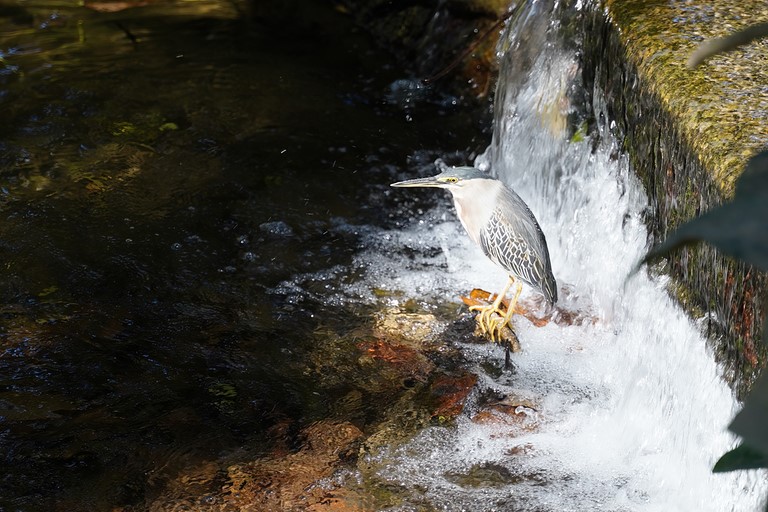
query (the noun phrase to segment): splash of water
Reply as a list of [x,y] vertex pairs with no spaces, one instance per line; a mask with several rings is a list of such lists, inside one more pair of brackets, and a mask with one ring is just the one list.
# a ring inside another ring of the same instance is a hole
[[[599,91],[594,92],[590,107],[601,122],[592,137],[579,132],[580,101],[587,97],[575,85],[579,70],[574,45],[559,34],[565,8],[554,2],[529,2],[517,14],[500,44],[502,65],[496,99],[495,131],[491,147],[475,161],[511,185],[527,201],[547,236],[555,275],[563,289],[561,307],[589,313],[596,320],[582,325],[535,327],[522,318],[514,324],[525,349],[515,356],[516,374],[494,378],[484,373],[479,363],[490,354],[502,357],[499,347],[464,347],[481,378],[478,388],[525,398],[536,405],[522,425],[489,425],[471,421],[477,402],[473,401],[455,428],[430,427],[405,446],[393,450],[378,476],[420,497],[397,510],[416,510],[424,500],[437,509],[483,511],[506,510],[715,511],[758,510],[766,491],[764,473],[711,474],[712,463],[735,443],[726,428],[738,406],[698,327],[668,296],[664,278],[653,278],[642,272],[628,279],[633,267],[647,249],[648,230],[642,222],[648,199],[616,145]],[[469,242],[451,213],[440,206],[401,232],[376,233],[372,250],[360,256],[371,271],[367,285],[435,297],[479,285],[492,290],[504,282],[504,273],[490,264]],[[393,248],[409,245],[428,255],[411,272],[391,257]],[[497,474],[475,486],[468,476],[479,472]]]

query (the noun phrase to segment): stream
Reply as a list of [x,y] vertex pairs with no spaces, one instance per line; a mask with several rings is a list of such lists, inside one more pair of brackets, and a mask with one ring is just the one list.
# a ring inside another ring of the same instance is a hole
[[[428,88],[404,71],[345,16],[325,2],[288,3],[246,19],[234,2],[167,0],[140,7],[118,1],[118,9],[58,0],[21,2],[0,8],[0,298],[0,511],[234,510],[218,503],[228,467],[243,461],[284,459],[307,448],[302,430],[331,418],[374,433],[394,403],[421,384],[417,378],[387,380],[361,363],[360,334],[382,310],[434,313],[438,331],[458,319],[471,323],[459,296],[476,287],[497,292],[507,278],[469,242],[444,192],[390,189],[389,183],[434,172],[435,159],[455,165],[474,163],[512,185],[535,213],[547,238],[561,297],[556,318],[541,328],[518,316],[513,321],[522,347],[505,370],[503,347],[437,335],[478,382],[455,420],[431,423],[403,441],[385,444],[334,474],[332,483],[376,494],[379,511],[754,511],[763,503],[767,488],[763,472],[712,475],[711,466],[735,441],[725,430],[738,405],[706,343],[699,320],[689,318],[668,294],[666,276],[632,269],[648,248],[647,199],[620,149],[601,98],[580,84],[577,29],[581,3],[530,2],[508,23],[499,46],[501,69],[491,117],[490,104],[440,86]],[[521,404],[513,422],[476,420],[488,397],[513,397]],[[179,481],[197,505],[183,507]]]

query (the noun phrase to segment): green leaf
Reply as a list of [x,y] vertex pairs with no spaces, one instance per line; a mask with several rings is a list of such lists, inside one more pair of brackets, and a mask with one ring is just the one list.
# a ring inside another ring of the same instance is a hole
[[716,463],[712,471],[715,473],[726,472],[738,470],[758,469],[768,467],[768,456],[757,450],[756,450],[745,444],[742,444],[734,449],[724,454]]
[[747,163],[742,173],[737,180],[735,186],[735,200],[742,198],[761,196],[765,197],[768,196],[768,151],[764,151],[753,156]]
[[682,225],[663,242],[647,254],[642,263],[666,254],[679,247],[701,241],[709,242],[725,253],[764,270],[768,270],[768,196],[768,152],[761,152],[750,159],[741,175],[736,182],[734,200],[715,208],[704,214]]
[[679,247],[701,241],[709,242],[725,253],[762,269],[768,271],[768,199],[765,195],[739,199],[716,208],[682,225],[663,242],[648,253],[643,260],[644,264]]
[[768,373],[764,372],[755,383],[740,412],[736,416],[728,428],[733,432],[741,437],[744,443],[763,453],[768,455]]
[[756,39],[768,36],[768,23],[757,23],[749,26],[726,37],[708,40],[701,44],[691,55],[686,65],[690,69],[694,68],[709,58],[717,54],[730,51],[740,46],[747,44]]

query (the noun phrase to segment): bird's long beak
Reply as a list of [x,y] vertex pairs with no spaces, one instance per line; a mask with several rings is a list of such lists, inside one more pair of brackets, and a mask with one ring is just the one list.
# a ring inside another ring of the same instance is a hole
[[434,176],[430,177],[420,178],[398,182],[390,184],[393,187],[437,187],[442,188],[444,184],[436,179],[438,176]]

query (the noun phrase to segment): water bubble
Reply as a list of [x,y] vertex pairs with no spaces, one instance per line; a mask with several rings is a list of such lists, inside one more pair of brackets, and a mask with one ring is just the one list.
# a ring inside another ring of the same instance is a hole
[[259,228],[262,232],[278,237],[289,237],[294,235],[292,228],[286,223],[282,221],[273,221],[260,224]]
[[217,498],[213,495],[206,495],[201,498],[201,504],[208,505],[213,505],[217,502]]

